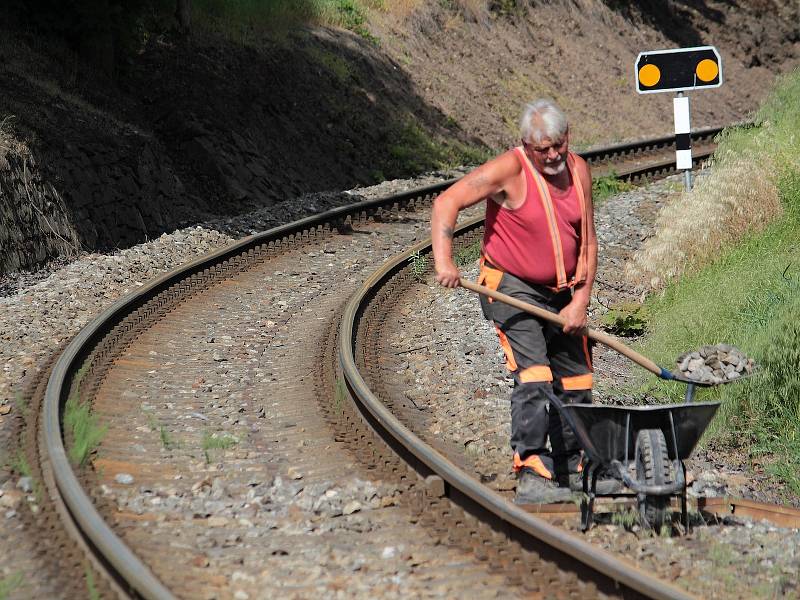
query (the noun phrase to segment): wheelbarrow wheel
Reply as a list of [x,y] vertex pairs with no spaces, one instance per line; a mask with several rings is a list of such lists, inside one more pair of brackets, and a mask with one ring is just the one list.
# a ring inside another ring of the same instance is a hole
[[[660,429],[640,430],[636,439],[635,452],[636,473],[638,481],[651,485],[665,485],[673,482],[672,464],[669,458],[665,436]],[[641,522],[643,526],[659,530],[669,520],[670,512],[670,496],[660,496],[640,494],[638,498],[638,508]]]

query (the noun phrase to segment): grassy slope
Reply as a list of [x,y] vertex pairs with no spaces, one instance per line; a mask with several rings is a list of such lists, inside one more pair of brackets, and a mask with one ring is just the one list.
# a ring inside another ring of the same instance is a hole
[[[749,158],[753,170],[764,164],[774,164],[773,176],[783,207],[783,214],[758,233],[747,233],[736,243],[729,244],[710,262],[695,264],[690,272],[669,285],[663,294],[649,301],[649,333],[643,350],[662,364],[669,364],[682,352],[710,343],[728,342],[737,345],[758,362],[761,371],[748,381],[705,392],[705,398],[723,400],[723,407],[710,434],[717,440],[747,449],[752,455],[767,454],[772,455],[772,470],[800,494],[800,478],[793,466],[800,458],[800,170],[796,161],[800,153],[800,75],[800,70],[782,80],[758,114],[759,128],[734,132],[723,140],[723,151]],[[676,398],[682,390],[660,383],[658,393]]]

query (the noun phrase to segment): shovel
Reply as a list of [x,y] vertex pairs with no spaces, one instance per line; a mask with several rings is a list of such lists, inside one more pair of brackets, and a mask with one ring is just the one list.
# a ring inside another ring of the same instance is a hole
[[[654,362],[626,345],[618,339],[614,337],[591,328],[587,327],[585,334],[588,338],[596,341],[610,348],[664,380],[678,381],[689,384],[704,385],[702,382],[694,381],[675,374],[659,366]],[[459,280],[461,286],[467,289],[494,299],[519,309],[535,316],[563,327],[565,321],[559,315],[533,305],[461,278]]]

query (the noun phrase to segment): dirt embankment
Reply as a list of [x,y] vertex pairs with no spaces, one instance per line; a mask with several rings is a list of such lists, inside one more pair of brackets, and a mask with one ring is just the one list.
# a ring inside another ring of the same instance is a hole
[[[585,145],[666,134],[673,132],[672,94],[636,94],[633,63],[641,51],[715,44],[723,58],[723,87],[690,94],[693,128],[727,124],[747,117],[770,86],[776,74],[796,66],[800,57],[800,6],[793,0],[760,0],[749,2],[706,0],[648,0],[641,2],[586,0],[557,0],[553,2],[519,0],[489,3],[518,7],[496,12],[463,9],[460,18],[431,1],[408,14],[386,14],[372,24],[386,51],[404,65],[422,97],[492,147],[501,148],[516,143],[518,114],[523,103],[540,96],[552,97],[565,108],[572,123],[573,140]],[[465,7],[481,3],[461,2]]]
[[[692,95],[693,125],[700,127],[746,118],[776,74],[797,62],[800,51],[799,7],[773,0],[747,4],[696,0],[629,3],[583,0],[542,3],[521,0],[489,3],[407,3],[409,11],[372,12],[369,26],[377,45],[350,32],[305,28],[279,40],[247,46],[209,37],[196,38],[189,44],[156,36],[110,80],[88,71],[66,51],[27,35],[3,30],[0,42],[0,121],[14,115],[0,130],[13,144],[0,144],[0,194],[9,210],[0,212],[0,271],[31,267],[76,248],[103,249],[127,246],[212,215],[231,214],[288,201],[305,192],[347,188],[470,159],[514,143],[517,116],[522,102],[543,94],[557,99],[570,114],[575,142],[589,144],[670,132],[672,115],[669,95],[638,96],[632,89],[633,60],[639,50],[715,43],[724,55],[726,81],[722,88]],[[27,153],[14,153],[22,141]]]

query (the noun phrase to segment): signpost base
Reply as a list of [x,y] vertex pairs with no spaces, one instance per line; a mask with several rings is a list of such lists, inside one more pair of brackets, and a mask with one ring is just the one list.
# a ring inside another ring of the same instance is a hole
[[691,191],[693,182],[692,179],[692,174],[691,170],[685,170],[684,173],[684,182],[685,190],[687,191]]

